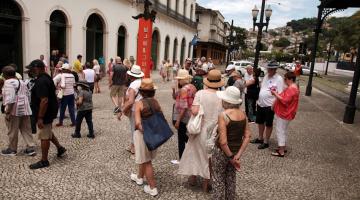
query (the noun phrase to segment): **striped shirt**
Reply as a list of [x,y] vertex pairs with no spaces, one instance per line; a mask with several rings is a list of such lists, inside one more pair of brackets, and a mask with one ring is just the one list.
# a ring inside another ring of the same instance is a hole
[[74,94],[75,78],[73,74],[69,73],[63,73],[61,76],[61,80],[60,85],[63,90],[63,95],[65,96],[72,95]]
[[3,103],[6,107],[13,104],[12,109],[11,111],[10,109],[10,114],[14,116],[28,116],[32,115],[32,112],[30,106],[30,92],[26,82],[21,80],[15,79],[9,79],[4,82],[3,90],[2,88],[3,99]]

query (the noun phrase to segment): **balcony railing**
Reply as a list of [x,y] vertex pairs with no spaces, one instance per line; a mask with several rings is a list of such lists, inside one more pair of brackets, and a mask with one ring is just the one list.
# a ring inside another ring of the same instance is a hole
[[[165,5],[164,5],[157,0],[152,0],[151,2],[153,3],[152,8],[158,12],[159,13],[161,13],[170,17],[191,27],[192,28],[196,29],[197,27],[197,23],[193,21],[186,17],[187,16],[182,15],[174,10],[173,10]],[[145,1],[143,0],[137,0],[138,3],[142,3]]]

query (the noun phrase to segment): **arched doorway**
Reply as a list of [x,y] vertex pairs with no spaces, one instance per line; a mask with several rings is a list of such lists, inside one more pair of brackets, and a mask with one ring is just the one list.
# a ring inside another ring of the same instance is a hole
[[170,42],[170,38],[167,36],[165,40],[165,47],[164,60],[170,59],[169,58],[169,52]]
[[22,43],[22,13],[21,9],[17,3],[13,0],[1,0],[0,3],[0,71],[5,66],[9,64],[13,63],[17,65],[17,71],[21,74],[23,71],[23,56],[22,52],[23,48]]
[[177,58],[177,53],[178,45],[178,41],[176,37],[174,41],[173,56],[173,64]]
[[66,54],[66,33],[67,19],[65,15],[62,11],[58,10],[54,10],[50,16],[50,55],[52,50],[57,50],[59,51],[59,55]]
[[181,66],[182,66],[184,62],[186,43],[185,38],[183,38],[181,43],[181,47],[180,62]]
[[159,32],[156,30],[155,30],[152,35],[152,46],[151,55],[154,65],[153,70],[155,70],[158,63],[158,52],[159,36]]
[[98,59],[103,56],[104,56],[103,50],[104,32],[104,25],[103,20],[100,15],[93,13],[95,14],[90,15],[87,21],[86,40],[86,61],[91,61],[95,58]]
[[120,26],[119,30],[118,31],[118,40],[117,51],[117,55],[121,57],[123,60],[125,57],[125,52],[126,36],[126,28],[124,26]]

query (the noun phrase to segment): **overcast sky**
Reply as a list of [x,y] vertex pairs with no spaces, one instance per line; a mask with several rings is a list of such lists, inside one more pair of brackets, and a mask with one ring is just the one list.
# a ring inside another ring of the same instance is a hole
[[[270,4],[273,10],[273,14],[270,20],[270,28],[277,28],[275,27],[285,26],[287,22],[293,19],[300,19],[306,17],[317,17],[317,7],[321,2],[318,0],[266,0],[267,4]],[[247,29],[252,27],[252,20],[251,11],[254,7],[255,3],[260,10],[262,0],[197,0],[197,3],[202,6],[208,8],[215,10],[219,10],[224,16],[226,21],[231,22],[232,18],[234,20],[234,24]],[[337,12],[331,16],[350,16],[359,9],[347,9],[348,10]]]

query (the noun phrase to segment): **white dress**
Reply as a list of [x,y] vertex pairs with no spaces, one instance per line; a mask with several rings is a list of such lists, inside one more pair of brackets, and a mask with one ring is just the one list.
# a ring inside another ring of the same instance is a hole
[[204,109],[204,113],[201,131],[201,134],[189,136],[188,142],[186,144],[184,152],[180,161],[179,168],[179,174],[184,175],[197,175],[202,177],[206,179],[210,179],[209,162],[209,157],[206,146],[206,143],[210,133],[207,129],[215,123],[217,123],[218,115],[222,112],[222,108],[221,99],[218,98],[215,92],[213,92],[206,90],[201,90],[196,93],[193,105],[202,105]]

